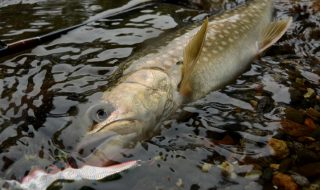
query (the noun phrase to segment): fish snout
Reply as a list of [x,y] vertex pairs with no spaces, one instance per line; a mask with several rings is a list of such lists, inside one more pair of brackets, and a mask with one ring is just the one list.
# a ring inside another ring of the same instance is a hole
[[117,161],[122,158],[123,153],[127,152],[134,147],[141,137],[141,127],[137,126],[139,122],[135,120],[122,120],[118,121],[115,121],[107,125],[100,130],[94,133],[90,133],[83,137],[83,138],[77,146],[75,151],[77,155],[81,157],[86,164],[96,165],[104,166],[113,161]]

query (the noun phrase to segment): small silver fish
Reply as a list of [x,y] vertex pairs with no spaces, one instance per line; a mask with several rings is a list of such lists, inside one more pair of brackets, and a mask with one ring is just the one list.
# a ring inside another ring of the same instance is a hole
[[280,39],[292,21],[291,17],[285,20],[272,21],[273,0],[254,0],[247,4],[226,12],[219,16],[206,19],[202,25],[176,38],[168,44],[158,49],[158,51],[144,56],[131,62],[129,67],[125,70],[123,75],[116,85],[103,93],[101,100],[91,107],[83,117],[80,123],[87,124],[87,133],[76,149],[85,159],[88,164],[99,165],[104,165],[108,160],[112,160],[115,154],[120,150],[132,147],[138,141],[148,139],[158,129],[162,121],[166,119],[184,103],[196,100],[206,95],[211,91],[219,89],[233,80],[246,70],[254,58]]

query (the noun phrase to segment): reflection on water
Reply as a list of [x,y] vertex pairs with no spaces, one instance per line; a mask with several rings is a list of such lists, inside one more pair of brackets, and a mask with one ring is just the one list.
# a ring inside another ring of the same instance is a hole
[[[312,14],[311,3],[306,2],[276,1],[277,17],[291,15],[296,20],[286,36],[260,59],[256,61],[248,71],[231,84],[217,92],[213,92],[204,98],[185,106],[170,119],[163,124],[161,133],[148,141],[143,142],[124,156],[123,160],[140,159],[146,161],[155,158],[157,161],[147,163],[121,176],[116,176],[107,180],[96,182],[83,181],[75,183],[64,183],[60,189],[79,189],[85,185],[97,189],[144,189],[148,186],[152,189],[174,189],[178,187],[188,189],[226,188],[239,189],[246,187],[250,189],[261,189],[262,182],[244,175],[254,166],[244,160],[249,159],[258,159],[270,155],[266,142],[277,132],[284,108],[288,105],[301,105],[293,81],[298,76],[307,82],[309,87],[319,92],[319,50],[319,14]],[[156,4],[145,8],[95,22],[70,32],[58,39],[20,54],[0,59],[0,176],[9,179],[20,178],[33,166],[47,167],[54,164],[61,168],[72,155],[72,151],[84,132],[84,128],[71,128],[77,121],[109,85],[121,75],[122,62],[130,57],[144,55],[137,52],[145,47],[157,48],[153,39],[168,39],[175,30],[189,24],[200,17],[203,12],[167,4]],[[8,43],[17,40],[42,34],[79,23],[100,12],[126,4],[128,0],[114,1],[73,1],[31,1],[19,4],[15,1],[0,1],[0,35],[2,40]],[[232,165],[234,175],[230,177],[221,174],[221,165],[226,161]],[[233,7],[244,1],[230,1],[224,7],[222,3],[216,5],[215,10]],[[203,163],[209,163],[213,167],[207,172],[203,172]],[[295,10],[305,6],[304,14]]]

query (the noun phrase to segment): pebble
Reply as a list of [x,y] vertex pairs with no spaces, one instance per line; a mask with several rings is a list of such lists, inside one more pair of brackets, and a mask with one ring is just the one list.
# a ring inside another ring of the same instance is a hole
[[320,185],[318,184],[312,184],[307,188],[304,190],[320,190]]
[[270,164],[270,168],[272,168],[274,170],[278,170],[280,166],[280,164]]
[[297,173],[293,173],[291,176],[296,183],[301,186],[306,186],[310,184],[309,180],[305,177]]
[[273,177],[272,181],[274,185],[283,190],[299,190],[299,187],[295,182],[292,177],[286,174],[280,173],[275,173],[273,176]]
[[304,165],[299,167],[297,171],[300,174],[307,177],[313,177],[320,176],[320,162],[314,162],[316,163],[312,163],[306,164]]
[[303,124],[305,119],[304,118],[305,115],[304,112],[301,111],[290,107],[288,107],[288,109],[287,107],[285,111],[286,117],[287,119],[298,123]]
[[183,182],[181,178],[180,177],[176,183],[176,186],[179,187],[183,187]]
[[246,172],[245,178],[253,180],[257,180],[261,177],[259,176],[262,176],[262,172],[259,170],[253,170],[251,171],[247,173]]
[[271,138],[268,143],[269,147],[270,145],[271,151],[272,153],[273,151],[273,155],[280,159],[282,159],[288,156],[289,154],[289,150],[287,145],[285,141],[276,139],[275,138]]
[[304,98],[311,98],[315,93],[315,91],[313,89],[309,88],[307,88],[307,92],[304,94]]
[[293,121],[287,119],[283,119],[281,122],[281,130],[285,133],[291,136],[296,137],[306,136],[310,134],[311,131],[306,127],[303,125]]
[[204,163],[201,168],[202,171],[208,173],[206,172],[210,172],[209,171],[213,166],[213,165],[208,163]]

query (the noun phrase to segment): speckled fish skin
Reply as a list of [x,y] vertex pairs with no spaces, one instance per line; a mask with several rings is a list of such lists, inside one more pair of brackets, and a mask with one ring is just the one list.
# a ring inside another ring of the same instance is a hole
[[198,99],[205,95],[210,91],[219,89],[233,80],[246,70],[259,51],[258,43],[261,39],[262,30],[270,23],[272,12],[272,1],[268,0],[257,0],[247,6],[243,6],[238,9],[231,11],[216,18],[210,22],[208,28],[207,39],[204,43],[204,47],[198,63],[199,67],[196,67],[195,72],[197,76],[192,82],[191,80],[194,93],[192,96],[192,100]]
[[[85,149],[87,145],[94,141],[98,142],[98,135],[100,143],[104,135],[109,137],[97,146],[93,153],[86,157],[88,163],[96,165],[102,164],[113,157],[118,148],[129,147],[137,141],[149,138],[156,131],[163,120],[168,118],[182,103],[199,99],[209,93],[210,91],[215,90],[225,85],[240,74],[247,69],[250,62],[258,53],[258,47],[256,43],[260,41],[262,30],[271,22],[272,4],[272,0],[254,0],[249,3],[227,12],[219,16],[211,18],[208,26],[206,38],[197,65],[192,72],[194,76],[190,82],[192,89],[192,93],[190,97],[183,96],[179,91],[179,84],[182,78],[183,55],[184,49],[192,37],[196,34],[200,27],[195,28],[175,39],[165,46],[159,48],[157,52],[146,55],[132,62],[128,68],[124,71],[124,75],[114,87],[104,93],[102,99],[87,112],[88,120],[98,120],[95,111],[101,109],[105,110],[107,117],[98,122],[89,128],[88,133],[78,147],[78,151]],[[114,134],[110,139],[110,133]]]

